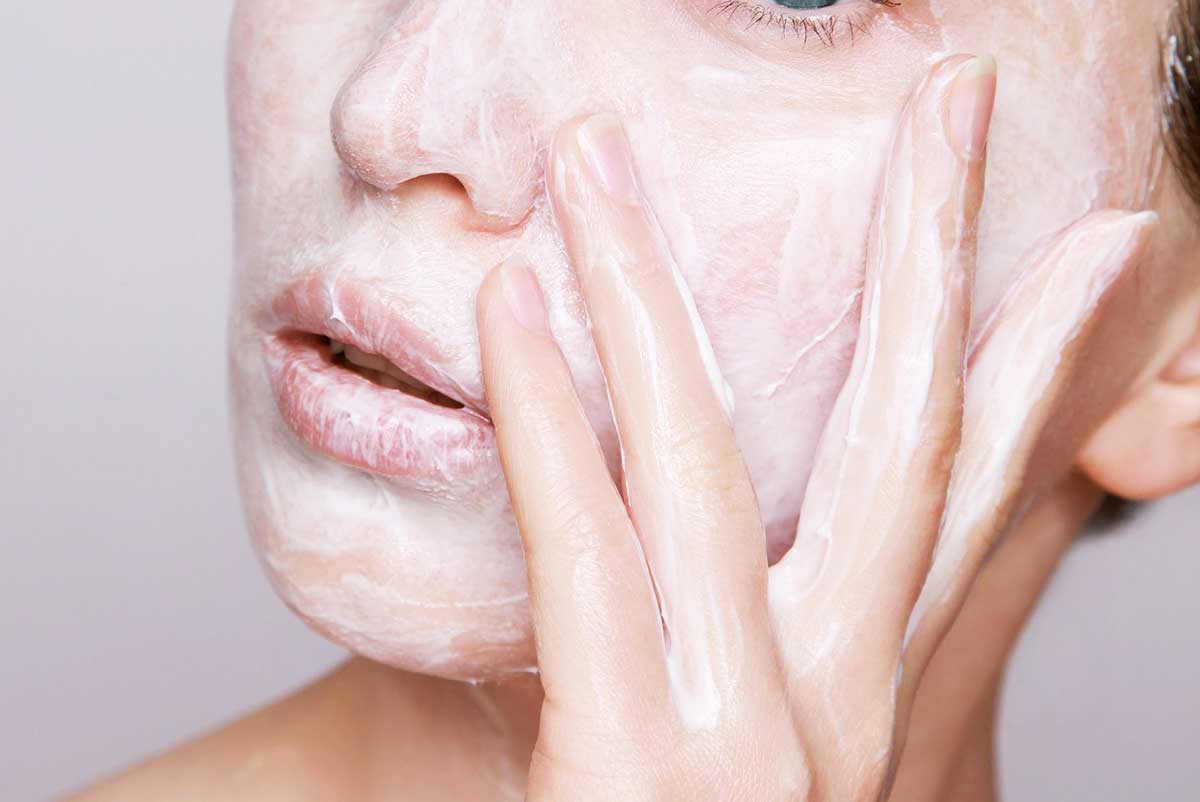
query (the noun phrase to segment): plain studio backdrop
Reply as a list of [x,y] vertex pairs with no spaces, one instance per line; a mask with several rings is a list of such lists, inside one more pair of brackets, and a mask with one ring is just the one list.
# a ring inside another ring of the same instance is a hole
[[[0,316],[9,339],[0,387],[0,508],[3,512],[0,592],[0,799],[43,800],[218,725],[309,681],[341,659],[340,651],[309,632],[276,600],[259,572],[238,512],[227,431],[223,338],[232,252],[223,91],[223,53],[230,0],[188,2],[40,0],[0,3],[0,60],[5,88],[0,123]],[[1200,492],[1158,504],[1118,534],[1082,542],[1070,555],[1021,645],[1009,678],[999,746],[1005,799],[1179,802],[1200,788],[1200,587]]]

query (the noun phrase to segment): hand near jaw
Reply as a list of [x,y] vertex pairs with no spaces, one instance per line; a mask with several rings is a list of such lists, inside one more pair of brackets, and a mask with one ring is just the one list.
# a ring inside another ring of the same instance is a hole
[[[605,115],[567,124],[556,139],[548,170],[549,192],[589,315],[622,447],[621,490],[614,484],[549,327],[540,291],[530,267],[514,260],[492,271],[479,292],[478,320],[489,403],[526,559],[545,704],[527,792],[528,800],[877,799],[884,793],[917,680],[988,550],[1009,519],[1030,447],[1096,308],[1145,242],[1153,217],[1102,213],[1066,232],[1047,249],[972,352],[970,338],[976,221],[983,193],[985,141],[996,82],[991,60],[956,57],[938,64],[912,96],[899,124],[872,234],[858,349],[821,443],[793,548],[768,571],[756,496],[732,435],[726,391],[683,280],[641,191],[620,124]],[[1079,262],[1091,252],[1109,255],[1104,265]]]

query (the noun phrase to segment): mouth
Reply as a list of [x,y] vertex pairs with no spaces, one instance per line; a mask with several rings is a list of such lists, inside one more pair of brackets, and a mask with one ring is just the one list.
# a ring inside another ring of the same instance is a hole
[[442,484],[461,481],[496,463],[494,430],[481,409],[481,400],[451,378],[444,354],[406,324],[378,292],[349,284],[329,285],[315,280],[300,283],[283,294],[271,307],[265,348],[269,378],[276,405],[284,422],[307,447],[338,462],[381,475]]
[[336,366],[353,372],[371,382],[385,388],[399,391],[439,407],[455,410],[465,409],[465,405],[428,386],[411,376],[379,354],[365,353],[354,346],[326,337],[321,337],[320,347],[328,348],[333,362]]

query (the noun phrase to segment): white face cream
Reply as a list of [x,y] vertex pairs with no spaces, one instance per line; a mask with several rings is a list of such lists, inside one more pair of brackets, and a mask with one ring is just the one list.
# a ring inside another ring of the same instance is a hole
[[[231,353],[240,473],[249,520],[266,570],[284,599],[321,632],[363,654],[406,669],[472,679],[530,670],[534,662],[521,554],[486,413],[474,320],[474,292],[490,267],[517,253],[534,266],[545,291],[552,327],[571,364],[583,402],[613,463],[620,463],[608,402],[577,288],[545,197],[545,148],[561,123],[578,114],[609,110],[624,120],[644,188],[712,348],[714,382],[728,388],[737,438],[756,486],[773,558],[785,551],[793,536],[816,446],[847,372],[858,334],[866,249],[890,142],[905,99],[934,62],[954,52],[992,52],[1000,62],[1000,90],[992,133],[975,308],[980,324],[1027,266],[1027,256],[1043,239],[1096,208],[1155,208],[1165,171],[1157,140],[1156,67],[1168,0],[1069,1],[907,0],[897,8],[853,0],[795,18],[837,20],[803,42],[812,23],[747,27],[735,5],[703,0],[540,0],[371,2],[240,0],[233,28],[229,75],[238,239]],[[386,370],[364,373],[345,365],[344,346],[387,360]]]

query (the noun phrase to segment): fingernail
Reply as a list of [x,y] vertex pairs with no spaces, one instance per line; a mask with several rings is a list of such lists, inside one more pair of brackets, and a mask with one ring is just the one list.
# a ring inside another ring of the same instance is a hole
[[974,57],[962,67],[950,90],[949,111],[949,131],[951,145],[960,157],[968,161],[978,161],[984,157],[996,94],[997,67],[995,59],[991,56]]
[[578,128],[576,134],[578,145],[588,167],[596,180],[610,197],[622,203],[636,206],[640,201],[640,192],[627,139],[619,120],[612,114],[599,114],[586,119]]
[[541,288],[531,270],[522,263],[510,261],[501,266],[501,285],[502,293],[513,317],[525,328],[531,332],[541,335],[549,335],[548,320]]

